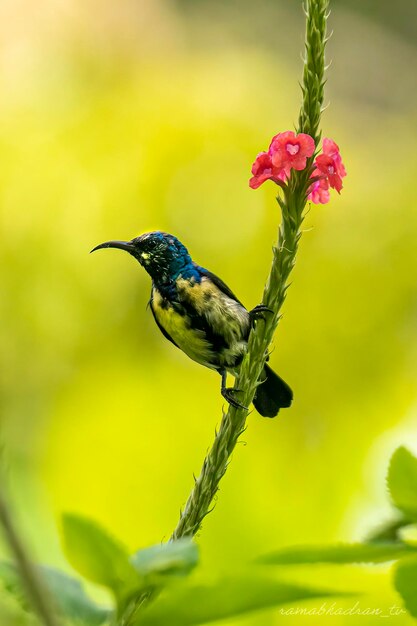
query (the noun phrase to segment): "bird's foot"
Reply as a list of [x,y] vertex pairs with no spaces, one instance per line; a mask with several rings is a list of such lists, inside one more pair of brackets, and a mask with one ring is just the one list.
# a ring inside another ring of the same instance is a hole
[[239,402],[238,402],[234,396],[235,393],[239,392],[243,391],[242,390],[229,387],[225,387],[221,389],[221,391],[222,395],[229,404],[234,407],[240,409],[248,410],[248,407],[247,407]]
[[255,322],[259,319],[265,319],[265,313],[268,312],[272,314],[274,312],[264,304],[259,304],[250,311],[249,312],[249,316],[252,328],[254,326]]

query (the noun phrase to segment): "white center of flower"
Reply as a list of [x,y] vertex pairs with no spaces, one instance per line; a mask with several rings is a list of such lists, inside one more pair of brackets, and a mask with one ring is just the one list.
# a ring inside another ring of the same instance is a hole
[[300,146],[289,143],[286,145],[286,149],[287,151],[291,156],[295,155],[299,152],[300,148]]
[[329,174],[333,174],[335,173],[335,169],[334,166],[330,165],[329,167],[328,165],[328,170]]

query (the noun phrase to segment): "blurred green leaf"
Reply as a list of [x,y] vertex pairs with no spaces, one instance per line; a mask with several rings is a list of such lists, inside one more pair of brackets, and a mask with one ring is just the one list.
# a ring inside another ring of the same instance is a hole
[[199,557],[198,548],[191,538],[183,538],[179,540],[157,545],[137,551],[131,558],[131,561],[138,572],[143,575],[154,574],[168,576],[182,576],[186,575],[197,565]]
[[403,542],[416,548],[417,551],[417,524],[411,524],[401,528],[399,532],[400,537]]
[[388,543],[400,541],[400,532],[402,528],[409,525],[412,521],[409,517],[406,517],[402,514],[393,519],[383,522],[373,529],[365,538],[365,543]]
[[212,584],[204,585],[193,584],[188,581],[168,589],[151,605],[138,615],[131,626],[196,626],[263,609],[271,608],[285,603],[312,598],[340,595],[327,591],[298,586],[280,582],[272,578],[256,574],[222,579]]
[[397,542],[390,543],[362,543],[342,544],[326,546],[296,546],[279,550],[261,557],[258,561],[264,564],[277,565],[305,564],[326,563],[344,564],[353,563],[377,563],[395,560],[405,555],[413,552],[417,553],[417,548]]
[[417,618],[417,557],[410,558],[399,561],[394,574],[394,583],[395,587],[403,599],[406,608],[413,616]]
[[140,587],[140,577],[129,560],[129,556],[126,549],[117,541],[108,535],[106,531],[90,520],[73,514],[64,514],[63,519],[63,534],[64,546],[69,562],[79,573],[92,582],[108,587],[113,591],[118,599],[122,598],[132,590]]
[[40,626],[38,621],[34,615],[30,614],[25,611],[16,597],[4,588],[0,581],[0,624],[3,626]]
[[110,615],[110,610],[96,605],[86,594],[81,582],[55,569],[43,567],[42,573],[51,593],[63,615],[67,617],[76,624],[85,624],[91,626],[98,626],[106,621]]
[[[42,579],[49,590],[58,610],[66,618],[76,625],[85,626],[99,626],[107,620],[110,614],[107,609],[97,606],[86,594],[80,582],[58,570],[47,567],[39,567]],[[13,564],[2,562],[0,566],[0,578],[6,591],[13,595],[23,609],[30,611],[30,606],[27,602],[25,593],[18,572]]]
[[387,481],[390,494],[395,506],[414,519],[417,519],[417,458],[412,455],[405,447],[399,447],[394,453],[391,458],[388,474]]

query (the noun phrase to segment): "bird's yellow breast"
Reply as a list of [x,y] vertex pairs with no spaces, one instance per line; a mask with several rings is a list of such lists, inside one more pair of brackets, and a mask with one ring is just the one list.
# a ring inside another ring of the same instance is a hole
[[247,348],[247,336],[249,329],[249,314],[243,306],[220,290],[212,281],[204,277],[200,282],[179,278],[176,282],[176,297],[174,302],[164,298],[154,285],[152,293],[152,308],[157,322],[177,345],[181,349],[192,359],[213,369],[232,368],[241,358]]
[[177,345],[181,349],[192,359],[205,366],[212,367],[214,354],[209,343],[205,338],[205,332],[191,327],[189,318],[175,309],[173,305],[166,301],[155,287],[152,292],[152,308],[157,321]]

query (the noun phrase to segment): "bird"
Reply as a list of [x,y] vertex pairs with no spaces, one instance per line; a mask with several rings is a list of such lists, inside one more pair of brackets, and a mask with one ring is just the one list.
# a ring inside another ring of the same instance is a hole
[[[225,283],[216,275],[193,261],[186,247],[173,235],[160,231],[152,231],[143,234],[129,241],[114,240],[98,244],[91,252],[101,249],[112,248],[124,250],[137,260],[150,276],[152,283],[149,305],[157,326],[165,337],[194,361],[218,372],[221,376],[221,394],[228,403],[234,407],[248,409],[235,398],[239,390],[227,386],[227,373],[238,376],[239,368],[246,351],[250,331],[259,318],[272,311],[262,304],[249,311]],[[290,408],[293,396],[291,388],[265,363],[253,401],[254,407],[261,416],[272,418],[276,416],[281,408]]]

